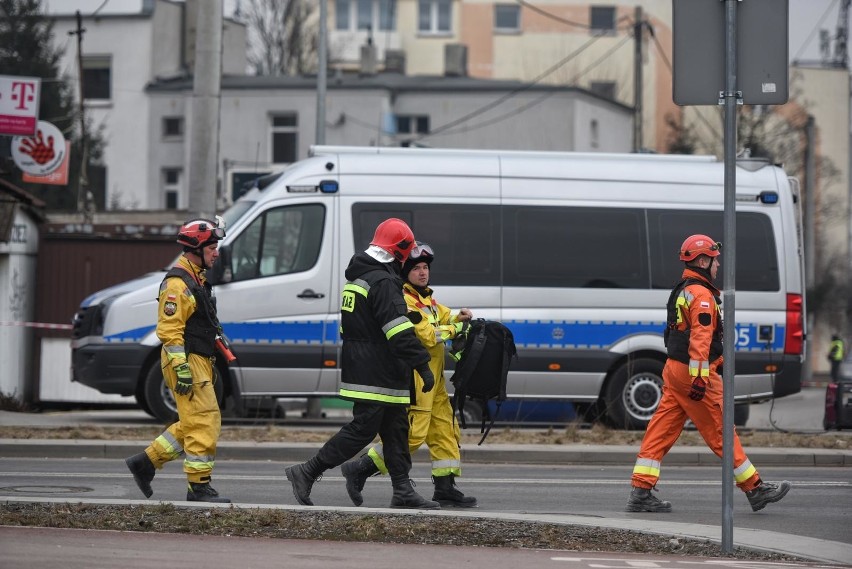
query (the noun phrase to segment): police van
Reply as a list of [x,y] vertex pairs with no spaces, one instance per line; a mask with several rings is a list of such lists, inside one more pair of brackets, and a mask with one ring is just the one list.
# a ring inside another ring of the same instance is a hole
[[[218,360],[220,397],[230,396],[238,412],[245,401],[272,398],[335,396],[339,381],[339,298],[349,257],[366,247],[378,223],[391,216],[408,221],[418,239],[428,242],[436,252],[432,285],[440,302],[454,308],[469,307],[475,316],[502,321],[513,331],[519,357],[510,370],[509,398],[569,401],[621,428],[643,428],[661,398],[666,299],[684,268],[677,251],[686,236],[700,232],[722,240],[724,164],[713,157],[636,154],[561,153],[313,146],[309,157],[266,179],[226,210],[227,235],[220,245],[220,259],[210,272],[221,322],[238,359],[229,366]],[[805,330],[801,232],[797,186],[780,167],[758,160],[738,161],[736,199],[737,243],[722,246],[736,251],[736,337],[735,402],[757,402],[798,392],[803,367]],[[163,271],[95,293],[85,299],[75,317],[72,345],[73,379],[105,393],[135,395],[141,407],[165,421],[174,415],[174,403],[162,380],[156,326],[156,298]]]

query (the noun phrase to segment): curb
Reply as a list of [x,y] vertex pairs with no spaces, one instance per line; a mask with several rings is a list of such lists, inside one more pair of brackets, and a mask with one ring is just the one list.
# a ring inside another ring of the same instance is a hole
[[[606,465],[633,464],[639,446],[615,445],[528,445],[500,444],[493,445],[466,447],[462,449],[462,461],[472,463],[505,463]],[[75,439],[70,440],[26,439],[0,439],[0,456],[36,458],[80,458],[123,459],[144,449],[151,441],[114,441]],[[852,450],[846,450],[754,447],[745,449],[752,461],[763,466],[835,466],[852,467]],[[255,460],[291,462],[302,462],[312,457],[320,447],[321,443],[280,443],[220,442],[217,446],[217,459],[222,460]],[[719,458],[705,447],[675,447],[666,456],[667,465],[698,466],[718,464]],[[414,462],[429,462],[428,448],[422,447],[411,457]]]

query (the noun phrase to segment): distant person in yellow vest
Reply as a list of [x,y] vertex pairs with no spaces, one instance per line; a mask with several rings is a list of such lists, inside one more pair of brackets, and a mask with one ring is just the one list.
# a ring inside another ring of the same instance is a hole
[[827,357],[831,365],[830,373],[832,381],[837,382],[839,374],[839,367],[845,356],[845,344],[839,335],[835,334],[832,339]]

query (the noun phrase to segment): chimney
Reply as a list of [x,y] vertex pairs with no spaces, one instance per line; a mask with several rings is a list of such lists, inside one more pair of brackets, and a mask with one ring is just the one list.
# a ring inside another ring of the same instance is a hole
[[360,51],[360,74],[366,76],[371,75],[375,75],[377,70],[377,62],[376,49],[372,42],[372,39],[368,39],[366,44],[361,46]]
[[467,76],[467,46],[464,44],[446,44],[444,48],[445,70],[445,75],[450,76],[463,77]]
[[388,49],[385,52],[385,72],[391,72],[405,74],[406,58],[404,50]]

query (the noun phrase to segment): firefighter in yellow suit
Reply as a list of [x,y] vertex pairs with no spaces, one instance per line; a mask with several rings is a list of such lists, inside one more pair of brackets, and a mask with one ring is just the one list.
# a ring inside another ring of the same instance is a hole
[[[429,449],[432,467],[431,472],[435,488],[432,500],[440,503],[442,507],[477,507],[477,498],[464,495],[455,484],[455,478],[461,475],[460,432],[444,381],[445,342],[455,337],[472,317],[472,312],[464,307],[456,314],[433,298],[433,291],[428,286],[434,253],[428,244],[417,242],[401,271],[405,281],[403,290],[410,318],[414,323],[417,336],[430,355],[429,367],[435,379],[435,388],[428,392],[422,392],[423,380],[415,371],[415,386],[416,400],[409,408],[409,449],[412,454],[426,442]],[[363,504],[361,492],[368,477],[378,473],[387,474],[383,453],[383,447],[380,442],[357,460],[344,464],[341,469],[346,479],[347,491],[355,506]]]
[[142,452],[126,459],[126,463],[140,489],[147,498],[153,494],[151,483],[155,474],[165,463],[184,455],[184,471],[187,477],[187,501],[230,503],[229,499],[221,497],[210,484],[221,423],[221,416],[214,388],[214,356],[217,334],[221,331],[212,297],[210,285],[206,281],[205,272],[218,258],[218,242],[225,234],[221,223],[197,218],[181,226],[177,241],[185,250],[176,263],[167,273],[160,287],[156,333],[162,342],[161,363],[165,382],[175,395],[178,418]]

